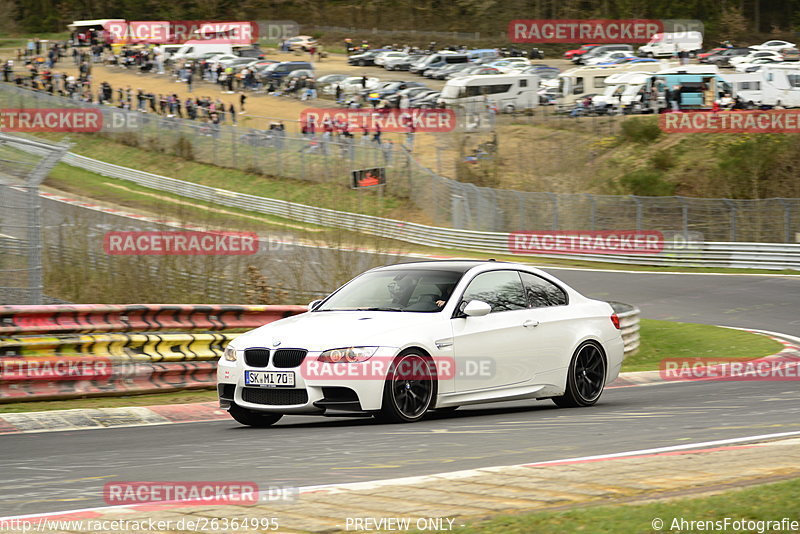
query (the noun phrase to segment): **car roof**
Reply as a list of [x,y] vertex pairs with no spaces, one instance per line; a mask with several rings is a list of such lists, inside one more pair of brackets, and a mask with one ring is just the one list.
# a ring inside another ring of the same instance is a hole
[[452,271],[459,272],[463,274],[476,267],[487,265],[507,266],[516,268],[519,265],[510,263],[491,260],[428,260],[424,261],[417,261],[401,263],[380,267],[372,270],[409,270],[418,269],[431,270]]

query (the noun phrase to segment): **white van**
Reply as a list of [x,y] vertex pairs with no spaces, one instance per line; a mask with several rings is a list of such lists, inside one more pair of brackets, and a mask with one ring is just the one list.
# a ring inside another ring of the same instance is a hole
[[211,43],[199,41],[187,41],[180,49],[171,56],[170,60],[177,61],[191,59],[196,59],[205,54],[214,53],[234,55],[236,49],[240,48],[230,44],[218,43]]
[[531,109],[538,107],[539,101],[538,91],[539,87],[539,77],[532,74],[498,74],[496,75],[482,75],[468,76],[448,80],[443,89],[439,100],[448,107],[462,107],[469,111],[481,111],[481,107],[490,104],[495,105],[499,111],[506,113]]
[[694,55],[702,49],[703,37],[702,33],[698,31],[686,31],[688,32],[668,33],[657,33],[653,35],[648,43],[640,47],[637,52],[639,56],[650,57],[673,57],[680,51],[686,51]]

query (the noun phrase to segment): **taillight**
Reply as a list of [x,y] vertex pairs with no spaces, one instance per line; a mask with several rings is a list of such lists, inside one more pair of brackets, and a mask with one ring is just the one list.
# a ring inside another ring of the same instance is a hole
[[620,328],[620,320],[616,313],[615,313],[610,316],[610,318],[615,328],[619,330]]

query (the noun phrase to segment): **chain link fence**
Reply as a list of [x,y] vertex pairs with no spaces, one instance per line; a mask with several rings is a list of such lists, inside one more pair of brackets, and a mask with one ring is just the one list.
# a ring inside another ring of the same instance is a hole
[[[39,186],[49,172],[69,149],[69,145],[38,142],[0,133],[0,304],[44,304],[42,272],[42,229],[39,194]],[[39,154],[34,154],[27,150],[20,150],[21,145],[27,148],[35,148]]]
[[[708,241],[753,242],[796,242],[800,233],[800,199],[735,200],[670,196],[652,197],[514,191],[481,187],[447,178],[422,165],[408,150],[398,144],[378,146],[359,134],[345,142],[327,141],[319,135],[305,137],[292,133],[249,129],[228,125],[217,126],[176,118],[169,118],[81,102],[0,83],[0,103],[7,107],[95,107],[101,109],[108,124],[127,123],[125,131],[106,131],[100,134],[122,143],[176,155],[185,159],[253,172],[309,181],[335,183],[347,188],[351,170],[384,166],[387,170],[386,194],[407,199],[428,217],[430,224],[461,229],[495,232],[542,230],[608,230],[631,229],[652,230],[697,235]],[[613,134],[616,122],[586,122],[587,127],[605,129],[604,134]],[[475,117],[462,116],[457,119],[462,132],[466,124],[475,123]]]

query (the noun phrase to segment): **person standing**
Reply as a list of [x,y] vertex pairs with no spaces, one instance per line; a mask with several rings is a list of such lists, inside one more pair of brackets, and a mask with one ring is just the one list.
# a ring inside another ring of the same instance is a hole
[[192,91],[193,77],[193,70],[191,66],[188,66],[186,72],[186,81],[188,90],[191,94]]
[[228,113],[230,114],[232,123],[235,127],[237,124],[237,115],[233,103],[230,103],[228,109]]
[[245,106],[247,98],[243,91],[241,94],[240,92],[239,103],[239,113],[240,115],[245,113],[246,111]]

